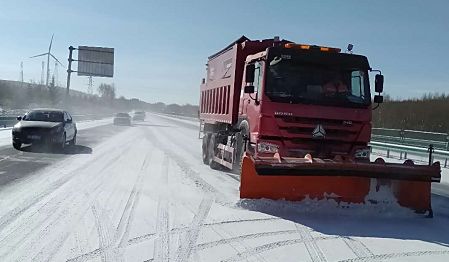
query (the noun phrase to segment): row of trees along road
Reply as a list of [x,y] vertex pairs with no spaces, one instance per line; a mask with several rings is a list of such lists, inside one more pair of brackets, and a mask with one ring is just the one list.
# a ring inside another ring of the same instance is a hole
[[[155,103],[148,103],[135,98],[128,99],[122,96],[117,99],[116,89],[114,85],[102,83],[97,88],[97,94],[89,94],[75,90],[70,90],[71,109],[78,114],[97,114],[101,115],[119,112],[128,112],[132,110],[139,110],[152,111],[161,113],[181,115],[192,117],[197,117],[198,111],[198,106],[186,104],[185,105],[171,104],[167,104],[159,102]],[[54,85],[53,82],[48,87],[34,83],[29,83],[5,80],[0,80],[0,108],[4,110],[15,109],[28,109],[40,107],[51,107],[64,108],[65,89]]]
[[419,130],[423,131],[449,133],[449,94],[430,93],[424,95],[420,98],[410,99],[393,99],[389,96],[385,96],[385,101],[380,107],[373,111],[373,127],[379,127],[401,129]]

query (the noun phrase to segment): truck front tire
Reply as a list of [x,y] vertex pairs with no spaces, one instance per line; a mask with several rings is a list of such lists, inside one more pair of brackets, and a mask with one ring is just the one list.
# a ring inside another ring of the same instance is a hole
[[209,157],[208,148],[209,144],[210,134],[204,134],[203,138],[202,139],[202,157],[203,163],[209,165]]
[[240,123],[239,127],[240,131],[236,134],[236,139],[235,146],[236,152],[234,158],[233,168],[233,172],[240,175],[242,158],[245,151],[247,140],[249,135],[249,126],[248,121],[244,120]]

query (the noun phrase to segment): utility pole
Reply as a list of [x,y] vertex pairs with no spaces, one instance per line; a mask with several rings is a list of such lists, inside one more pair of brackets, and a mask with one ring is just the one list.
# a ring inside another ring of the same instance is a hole
[[21,71],[20,72],[20,82],[24,83],[22,82],[24,82],[24,78],[23,65],[23,60],[20,64]]
[[46,62],[42,61],[41,76],[40,86],[41,85],[45,84],[44,83],[44,71],[45,63]]
[[89,79],[88,86],[88,94],[93,94],[93,78],[94,77],[90,76],[87,78]]
[[70,46],[69,49],[68,67],[67,72],[68,74],[67,79],[67,83],[66,96],[68,100],[70,86],[71,74],[72,73],[71,66],[73,60],[72,57],[73,50],[75,50],[76,49],[72,46]]

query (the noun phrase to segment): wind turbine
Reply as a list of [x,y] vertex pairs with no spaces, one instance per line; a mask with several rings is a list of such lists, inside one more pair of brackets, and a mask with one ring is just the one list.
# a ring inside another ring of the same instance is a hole
[[43,56],[47,55],[47,70],[46,83],[47,88],[49,83],[50,68],[49,70],[50,57],[51,57],[57,61],[60,65],[64,67],[64,66],[51,52],[52,43],[54,35],[54,33],[51,38],[50,44],[49,45],[48,52],[41,54],[29,57],[32,58]]

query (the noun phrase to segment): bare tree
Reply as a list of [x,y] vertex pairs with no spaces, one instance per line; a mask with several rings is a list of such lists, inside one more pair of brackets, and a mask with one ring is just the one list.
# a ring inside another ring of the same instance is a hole
[[106,100],[114,100],[116,96],[116,91],[114,85],[112,85],[103,83],[99,85],[98,90],[100,97]]

